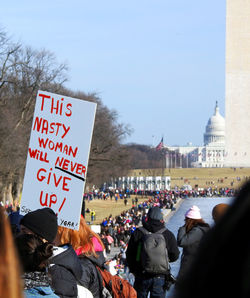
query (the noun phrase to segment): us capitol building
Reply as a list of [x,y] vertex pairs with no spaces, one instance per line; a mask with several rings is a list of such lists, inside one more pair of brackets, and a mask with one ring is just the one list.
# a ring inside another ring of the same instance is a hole
[[174,168],[179,167],[183,168],[192,167],[224,167],[225,151],[225,120],[219,111],[218,103],[216,102],[214,113],[210,118],[207,123],[204,135],[204,146],[192,146],[191,144],[187,144],[187,146],[164,146],[168,151],[166,155],[166,168]]
[[[171,168],[210,167],[224,167],[225,149],[225,120],[219,112],[218,104],[216,101],[215,111],[208,121],[204,135],[204,146],[193,146],[189,144],[186,146],[169,146],[163,145],[164,151],[166,155],[166,168]],[[146,176],[148,177],[138,176],[136,177],[130,176],[128,177],[120,177],[111,181],[110,187],[115,188],[127,188],[141,190],[155,190],[170,189],[171,179],[169,176]]]

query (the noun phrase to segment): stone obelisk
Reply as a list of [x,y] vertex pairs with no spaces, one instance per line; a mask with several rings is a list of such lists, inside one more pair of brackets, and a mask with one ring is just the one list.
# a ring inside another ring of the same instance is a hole
[[226,118],[225,127],[226,133],[225,162],[225,166],[230,167],[250,167],[250,0],[227,0],[226,21],[226,84],[225,88],[226,92],[225,98],[226,106],[225,114]]

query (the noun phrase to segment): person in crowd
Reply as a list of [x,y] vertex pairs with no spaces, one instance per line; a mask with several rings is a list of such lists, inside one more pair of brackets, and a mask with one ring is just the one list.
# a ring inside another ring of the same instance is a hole
[[245,298],[250,297],[250,237],[248,237],[249,229],[250,207],[250,181],[248,181],[241,189],[237,196],[224,214],[220,221],[217,222],[205,236],[202,241],[195,260],[187,275],[180,283],[174,298],[212,298],[230,297]]
[[[129,269],[129,271],[135,275],[135,280],[134,287],[137,292],[138,298],[144,298],[148,297],[149,291],[152,298],[157,297],[165,297],[165,274],[154,274],[144,273],[142,267],[141,260],[138,259],[138,252],[141,245],[142,239],[144,235],[140,228],[137,228],[131,235],[128,245],[126,253],[126,258]],[[147,219],[143,223],[143,227],[149,232],[154,233],[163,229],[165,225],[160,207],[151,207],[147,215]],[[166,228],[164,232],[162,233],[165,239],[169,262],[173,262],[177,260],[179,256],[179,251],[176,239],[174,235],[171,231]]]
[[111,252],[110,249],[110,245],[107,239],[105,231],[104,233],[101,233],[101,240],[104,246],[105,252],[107,254],[109,254]]
[[19,298],[23,297],[23,290],[20,276],[21,276],[20,266],[13,239],[11,228],[7,218],[3,207],[0,207],[0,257],[0,297],[4,297]]
[[218,222],[227,210],[229,206],[230,205],[225,203],[221,203],[216,205],[215,205],[212,211],[212,216],[215,224],[219,223]]
[[79,231],[59,227],[58,232],[60,239],[61,243],[70,243],[78,256],[81,263],[83,272],[81,277],[80,284],[89,290],[92,294],[94,298],[102,297],[101,293],[102,289],[98,277],[98,273],[95,265],[104,268],[105,267],[104,246],[98,234],[92,231],[90,227],[86,223],[85,219],[81,216],[80,222]]
[[57,221],[57,217],[53,210],[49,208],[45,207],[47,208],[43,208],[32,211],[28,213],[21,219],[20,224],[20,232],[23,234],[35,234],[38,236],[45,242],[53,243],[57,233],[58,225]]
[[[61,297],[68,297],[75,298],[79,297],[79,293],[85,291],[86,294],[86,289],[82,289],[79,284],[79,282],[81,279],[83,272],[81,264],[74,250],[70,244],[64,240],[68,238],[67,235],[70,231],[69,229],[62,227],[58,227],[58,231],[54,243],[55,245],[53,251],[53,255],[50,259],[50,264],[49,271],[52,277],[52,285],[55,290],[55,293]],[[83,296],[90,297],[92,296],[88,296]]]
[[52,285],[57,295],[64,298],[69,297],[75,298],[78,296],[78,292],[77,281],[81,278],[82,274],[82,267],[78,259],[76,254],[70,245],[63,243],[58,242],[58,230],[57,217],[53,210],[49,208],[42,208],[28,213],[22,218],[20,222],[22,234],[34,234],[38,236],[44,242],[58,245],[63,244],[62,246],[55,246],[53,249],[53,253],[50,259],[50,264],[49,269],[52,281]]
[[20,260],[24,273],[23,277],[24,283],[24,293],[27,298],[32,297],[60,297],[53,293],[51,286],[51,282],[47,270],[49,259],[53,253],[53,245],[47,242],[43,242],[37,235],[33,234],[20,234],[15,240]]
[[122,244],[122,245],[120,249],[120,264],[123,265],[124,269],[124,273],[126,273],[127,267],[126,252],[127,248],[127,244],[126,243]]
[[182,278],[190,267],[193,261],[196,256],[199,245],[201,240],[205,233],[207,233],[210,227],[201,217],[200,209],[195,205],[189,208],[185,214],[185,224],[179,228],[177,236],[177,240],[178,246],[183,248],[180,267],[178,275],[178,280]]
[[53,256],[50,261],[50,268],[49,270],[53,278],[52,281],[52,285],[55,289],[55,292],[61,297],[82,297],[89,298],[93,297],[90,291],[81,285],[80,283],[83,273],[82,266],[78,257],[76,253],[72,247],[69,242],[71,239],[70,235],[74,231],[67,228],[62,227],[58,227],[58,229],[55,241],[55,245],[53,252]]
[[17,211],[12,211],[8,216],[11,226],[12,232],[14,237],[18,235],[20,232],[20,220],[21,220],[23,216],[21,215],[20,214],[20,210],[21,209],[17,208]]
[[90,214],[91,216],[91,221],[93,222],[95,219],[95,214],[96,214],[94,210],[91,210]]

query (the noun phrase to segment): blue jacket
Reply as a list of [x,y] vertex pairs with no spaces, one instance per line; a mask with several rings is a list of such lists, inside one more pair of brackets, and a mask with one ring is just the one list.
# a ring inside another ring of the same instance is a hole
[[35,297],[42,297],[53,298],[60,297],[56,295],[51,288],[51,287],[47,286],[49,287],[36,287],[25,290],[24,289],[25,296],[26,298]]

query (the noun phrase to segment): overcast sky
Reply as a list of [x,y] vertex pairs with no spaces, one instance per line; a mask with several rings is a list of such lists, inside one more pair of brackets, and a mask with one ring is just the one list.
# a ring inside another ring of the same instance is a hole
[[219,105],[221,113],[224,117],[225,75],[225,0],[128,0],[124,1],[110,0],[89,1],[75,0],[12,1],[1,2],[0,17],[0,24],[14,40],[38,50],[44,48],[54,53],[60,62],[66,62],[69,67],[69,82],[65,85],[73,90],[80,90],[88,93],[96,92],[109,109],[115,109],[119,114],[118,122],[130,125],[134,132],[123,142],[153,145],[157,145],[163,135],[165,145],[183,145],[190,141],[197,146],[203,144],[203,134],[209,117],[213,114],[216,99]]

